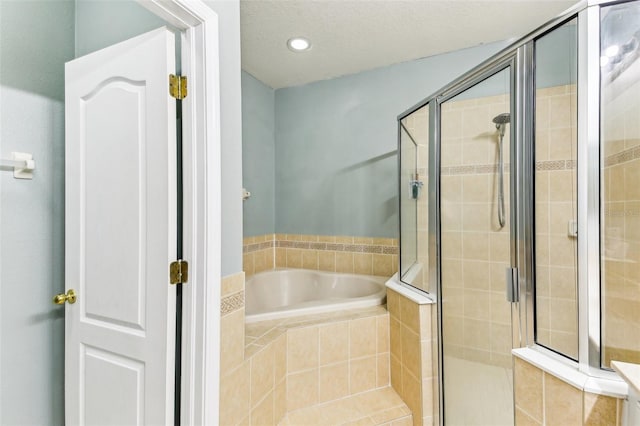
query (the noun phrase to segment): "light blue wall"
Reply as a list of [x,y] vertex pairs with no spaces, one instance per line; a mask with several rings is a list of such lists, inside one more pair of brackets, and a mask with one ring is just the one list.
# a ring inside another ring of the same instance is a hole
[[398,237],[397,186],[397,115],[506,46],[505,41],[481,46],[297,87],[278,89],[275,95],[275,144],[276,232],[330,235],[345,235],[383,237]]
[[221,198],[222,206],[222,227],[221,232],[222,248],[222,276],[224,276],[242,271],[242,201],[241,197],[242,181],[242,121],[241,98],[241,59],[240,36],[240,11],[239,0],[229,0],[213,1],[205,0],[206,4],[218,14],[219,35],[220,69],[221,122],[222,188]]
[[17,180],[7,170],[0,173],[0,425],[64,425],[64,308],[51,304],[52,296],[64,290],[64,63],[74,57],[74,1],[45,1],[0,1],[0,156],[7,157],[13,151],[33,153],[37,168],[33,180]]
[[242,71],[242,142],[243,186],[251,193],[251,197],[243,203],[243,228],[245,237],[275,233],[275,142],[274,138],[275,124],[275,91],[247,73]]
[[[222,182],[222,226],[220,231],[222,242],[222,263],[221,268],[223,276],[242,271],[242,202],[241,198],[242,178],[242,134],[241,111],[240,23],[239,0],[204,1],[206,4],[218,14],[220,61],[221,128]],[[77,0],[77,11],[76,52],[79,56],[156,28],[165,24],[162,20],[132,0]]]
[[133,0],[76,0],[76,35],[75,48],[76,58],[103,48],[166,25],[164,21],[143,7]]

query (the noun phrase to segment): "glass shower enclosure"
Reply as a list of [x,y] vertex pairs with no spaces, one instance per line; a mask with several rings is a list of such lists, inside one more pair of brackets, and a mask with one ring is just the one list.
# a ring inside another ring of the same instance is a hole
[[521,414],[514,407],[512,348],[527,347],[593,377],[613,378],[609,361],[640,362],[640,127],[640,1],[610,2],[583,2],[528,35],[433,94],[398,117],[400,222],[400,280],[412,290],[431,293],[437,299],[438,372],[439,422],[448,425],[512,425]]

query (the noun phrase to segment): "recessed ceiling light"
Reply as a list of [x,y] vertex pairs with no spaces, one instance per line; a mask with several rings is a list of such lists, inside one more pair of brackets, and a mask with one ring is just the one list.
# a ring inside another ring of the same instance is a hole
[[309,41],[305,38],[301,37],[295,37],[288,40],[287,43],[288,48],[293,51],[296,52],[304,51],[309,49],[311,45]]

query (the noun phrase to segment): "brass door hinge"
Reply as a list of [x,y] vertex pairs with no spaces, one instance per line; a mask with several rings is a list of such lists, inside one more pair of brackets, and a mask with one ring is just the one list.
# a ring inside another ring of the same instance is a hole
[[170,263],[170,284],[176,284],[181,283],[183,284],[188,282],[188,262],[184,260],[178,260]]
[[169,77],[169,92],[172,97],[180,100],[184,99],[187,95],[187,76],[178,76],[171,74]]

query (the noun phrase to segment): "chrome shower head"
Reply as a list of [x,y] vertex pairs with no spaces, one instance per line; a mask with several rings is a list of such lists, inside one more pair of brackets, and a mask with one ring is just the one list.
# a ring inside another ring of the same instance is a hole
[[510,122],[510,113],[502,113],[493,118],[493,120],[492,120],[500,134],[500,138],[502,138],[503,137],[505,132],[506,124]]
[[493,118],[493,123],[495,123],[497,128],[500,125],[509,123],[510,121],[510,113],[502,113]]

